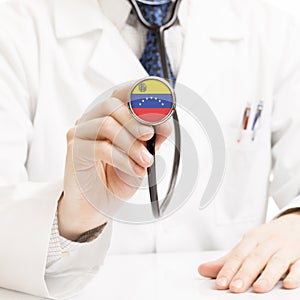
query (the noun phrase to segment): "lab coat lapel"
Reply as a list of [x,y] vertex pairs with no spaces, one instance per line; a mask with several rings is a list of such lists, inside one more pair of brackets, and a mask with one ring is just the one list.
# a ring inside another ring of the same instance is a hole
[[99,36],[98,40],[89,60],[88,61],[87,68],[96,72],[97,75],[111,84],[118,84],[146,76],[147,74],[137,58],[119,32],[113,23],[111,23],[103,13],[99,5],[98,0],[75,0],[75,4],[73,0],[53,0],[53,10],[56,35],[58,39],[67,39],[81,36],[92,33]]
[[53,0],[53,16],[54,26],[57,38],[61,40],[75,37],[98,30],[102,28],[104,24],[101,10],[99,5],[98,0]]
[[[203,95],[207,89],[230,63],[234,58],[228,56],[222,45],[228,43],[241,43],[244,38],[244,33],[240,22],[234,14],[234,10],[229,1],[219,0],[190,0],[183,2],[179,12],[179,18],[186,34],[181,65],[177,80],[195,90],[198,94]],[[78,0],[74,4],[71,0],[54,0],[54,18],[57,37],[61,39],[73,37],[93,32],[99,36],[98,40],[88,62],[88,68],[111,84],[118,84],[146,76],[147,73],[118,30],[105,16],[101,10],[97,0]],[[78,15],[83,16],[78,23]]]
[[191,0],[189,11],[190,18],[186,27],[186,35],[182,61],[177,81],[189,87],[203,97],[209,87],[217,85],[216,81],[220,74],[226,71],[226,68],[230,68],[233,57],[229,57],[223,47],[228,43],[235,44],[239,44],[243,42],[245,37],[242,25],[232,12],[232,8],[228,6],[228,2],[223,0],[211,0],[211,2],[202,0]]
[[95,71],[100,76],[108,80],[113,84],[118,84],[141,78],[147,76],[147,73],[136,56],[130,48],[117,29],[112,25],[108,23],[103,29],[97,44],[88,64],[88,67]]
[[185,42],[184,51],[179,73],[177,78],[177,82],[183,84],[187,86],[196,92],[200,95],[203,95],[209,86],[217,76],[219,70],[223,68],[223,63],[216,50],[215,46],[212,42],[207,36],[203,36],[198,38],[197,42],[193,42],[192,32],[187,34]]

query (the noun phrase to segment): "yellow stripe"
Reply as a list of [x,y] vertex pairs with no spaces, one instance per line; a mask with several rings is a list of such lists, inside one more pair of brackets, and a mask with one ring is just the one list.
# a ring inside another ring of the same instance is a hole
[[[132,94],[171,94],[171,92],[168,86],[162,82],[158,80],[152,79],[147,79],[137,85],[133,91]],[[146,86],[146,90],[145,92],[141,92],[139,88],[140,84],[142,84],[143,82]]]

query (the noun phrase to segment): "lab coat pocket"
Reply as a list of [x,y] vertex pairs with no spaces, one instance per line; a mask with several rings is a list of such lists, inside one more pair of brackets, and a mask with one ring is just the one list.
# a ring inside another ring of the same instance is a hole
[[[224,136],[226,148],[226,168],[223,182],[215,200],[216,216],[216,223],[219,225],[224,225],[228,223],[234,223],[251,222],[263,219],[267,202],[267,191],[271,157],[270,152],[270,131],[268,128],[260,127],[255,134],[255,138],[253,141],[251,131],[243,131],[240,136],[240,129],[228,126],[224,128]],[[241,136],[240,143],[238,141]]]

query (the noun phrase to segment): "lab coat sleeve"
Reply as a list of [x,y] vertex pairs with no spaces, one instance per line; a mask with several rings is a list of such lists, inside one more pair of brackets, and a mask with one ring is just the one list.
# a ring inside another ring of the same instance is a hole
[[86,243],[71,243],[65,248],[61,258],[46,268],[45,279],[50,298],[55,299],[61,299],[68,298],[75,295],[82,290],[82,289],[97,273],[101,265],[102,265],[108,249],[110,240],[112,225],[110,221],[104,228],[100,235],[93,241]]
[[276,202],[282,213],[287,210],[293,208],[300,207],[300,113],[300,30],[296,25],[290,24],[288,28],[284,28],[283,40],[279,40],[280,46],[284,49],[281,53],[279,66],[276,75],[276,81],[274,95],[274,101],[272,121],[272,135],[273,179],[270,186],[270,194]]
[[[34,117],[36,106],[36,95],[38,91],[38,49],[33,27],[30,22],[24,21],[22,15],[19,11],[22,5],[11,9],[2,9],[1,3],[0,8],[0,236],[1,240],[0,255],[0,287],[23,292],[43,297],[60,298],[74,294],[93,276],[103,262],[109,243],[111,227],[109,223],[100,236],[92,242],[83,244],[70,251],[68,256],[63,256],[46,270],[46,266],[50,237],[58,201],[62,192],[62,181],[43,183],[31,182],[26,169],[26,162],[31,142],[34,136]],[[13,20],[14,26],[8,26],[4,21]],[[21,31],[16,33],[16,28]]]
[[25,182],[9,186],[0,186],[0,234],[1,238],[0,257],[0,287],[23,292],[43,297],[47,297],[55,299],[61,299],[78,293],[86,283],[90,281],[97,272],[102,264],[109,246],[111,231],[111,223],[107,224],[100,236],[92,242],[73,245],[68,251],[62,254],[61,258],[46,268],[47,255],[53,220],[56,212],[57,202],[61,193],[61,182],[51,183],[41,183]]

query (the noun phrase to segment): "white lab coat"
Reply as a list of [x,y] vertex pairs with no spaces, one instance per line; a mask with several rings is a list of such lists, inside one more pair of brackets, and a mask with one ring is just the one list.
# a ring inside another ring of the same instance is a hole
[[[45,265],[50,233],[58,199],[61,194],[66,148],[66,132],[98,95],[114,85],[146,76],[144,69],[112,23],[101,13],[97,0],[35,0],[19,1],[15,0],[0,6],[0,181],[2,186],[0,190],[0,286],[42,296],[60,296],[74,292],[99,268],[105,256],[110,236],[110,225],[97,240],[63,258],[50,269],[44,279]],[[173,216],[157,224],[138,226],[114,223],[111,247],[111,253],[130,253],[216,249],[231,247],[245,231],[264,222],[268,196],[273,196],[281,209],[299,206],[300,158],[299,154],[300,140],[300,60],[299,33],[288,17],[260,1],[212,0],[207,1],[193,0],[189,6],[185,0],[181,11],[189,9],[189,17],[183,25],[186,31],[186,37],[178,81],[191,88],[206,100],[215,113],[222,127],[226,144],[227,166],[223,184],[214,202],[202,212],[198,210],[199,200],[210,170],[211,158],[206,139],[183,112],[179,112],[182,123],[193,135],[199,151],[200,169],[200,181],[189,202]],[[252,101],[253,109],[262,98],[265,106],[262,121],[254,143],[246,138],[240,145],[236,141],[246,101]],[[269,177],[272,167],[274,171],[274,181],[269,188]]]

